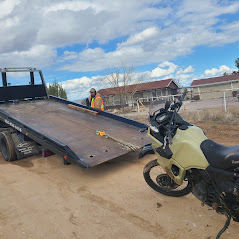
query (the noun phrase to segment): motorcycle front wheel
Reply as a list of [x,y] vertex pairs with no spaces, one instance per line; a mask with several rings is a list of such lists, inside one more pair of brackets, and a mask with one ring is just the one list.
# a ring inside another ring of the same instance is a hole
[[145,181],[146,181],[149,186],[156,191],[163,194],[167,196],[179,197],[184,196],[188,194],[192,191],[192,186],[190,182],[185,180],[182,185],[179,185],[174,182],[157,162],[157,158],[156,160],[153,160],[146,164],[144,168],[144,173],[143,171]]

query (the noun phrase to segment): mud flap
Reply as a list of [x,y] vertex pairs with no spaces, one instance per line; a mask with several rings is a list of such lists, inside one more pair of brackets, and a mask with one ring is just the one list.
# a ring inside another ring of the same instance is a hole
[[153,148],[152,149],[152,144],[148,144],[144,146],[141,151],[138,157],[138,159],[140,159],[149,154],[155,154]]
[[36,142],[32,141],[28,138],[26,139],[24,135],[15,133],[11,133],[13,134],[11,135],[15,146],[16,156],[17,154],[17,159],[20,159],[35,155],[40,154],[38,153],[42,153],[41,152]]

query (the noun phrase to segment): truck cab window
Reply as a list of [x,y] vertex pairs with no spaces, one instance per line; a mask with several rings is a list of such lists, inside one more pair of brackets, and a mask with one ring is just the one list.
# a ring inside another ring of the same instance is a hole
[[31,84],[31,80],[29,72],[7,72],[7,80],[8,86],[14,86],[23,85],[27,85]]
[[34,72],[34,81],[36,85],[41,84],[42,84],[42,81],[40,76],[40,72],[36,72],[38,71]]

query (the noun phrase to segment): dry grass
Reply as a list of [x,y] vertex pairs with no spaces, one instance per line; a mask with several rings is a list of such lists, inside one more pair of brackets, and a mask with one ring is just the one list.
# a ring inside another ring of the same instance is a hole
[[[214,123],[219,124],[235,125],[239,125],[239,107],[234,107],[232,106],[227,109],[227,112],[225,112],[220,108],[213,108],[195,111],[190,111],[184,110],[180,111],[180,114],[183,119],[193,124],[201,123],[205,123],[206,122],[212,124],[212,128],[216,128],[216,126],[214,126]],[[148,118],[147,114],[143,115],[137,115],[137,113],[134,113],[136,114],[127,118],[148,124],[148,122],[147,118]]]
[[224,124],[239,124],[239,108],[237,107],[229,107],[227,110],[227,112],[225,112],[220,108],[216,108],[208,109],[197,111],[181,111],[180,114],[183,118],[185,120],[191,123],[206,122],[212,122]]

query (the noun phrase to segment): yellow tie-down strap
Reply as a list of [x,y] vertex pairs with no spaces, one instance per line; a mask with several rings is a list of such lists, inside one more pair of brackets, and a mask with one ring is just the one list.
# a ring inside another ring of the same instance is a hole
[[108,134],[107,134],[103,131],[96,131],[96,134],[100,136],[106,136],[104,137],[109,138],[129,148],[130,150],[135,151],[136,151],[142,147],[126,142],[122,140],[117,139],[113,137]]
[[105,132],[101,131],[96,131],[96,134],[101,136],[105,136],[106,135]]

